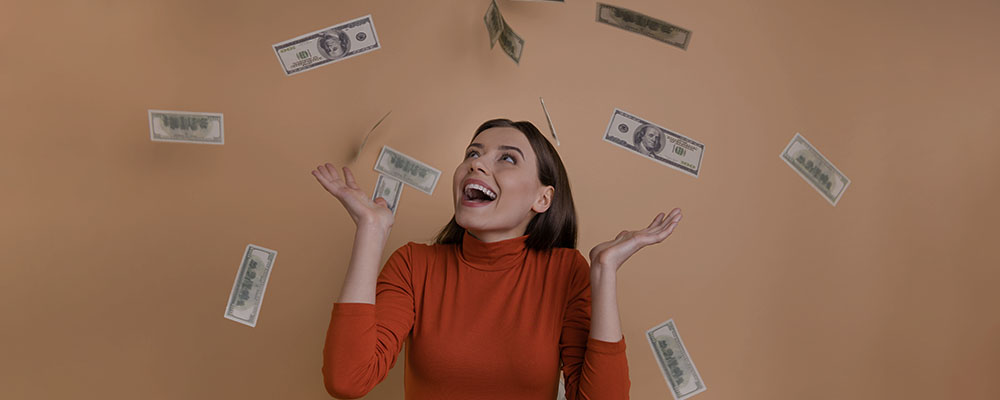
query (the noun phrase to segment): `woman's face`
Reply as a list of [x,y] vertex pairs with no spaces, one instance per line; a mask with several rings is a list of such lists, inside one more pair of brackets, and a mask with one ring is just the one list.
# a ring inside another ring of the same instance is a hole
[[[481,132],[465,151],[464,160],[455,170],[453,181],[456,223],[478,239],[490,242],[522,236],[533,215],[548,210],[554,190],[551,186],[543,186],[538,178],[537,159],[527,138],[514,127],[494,127]],[[472,187],[471,182],[485,187],[485,200],[483,190]]]

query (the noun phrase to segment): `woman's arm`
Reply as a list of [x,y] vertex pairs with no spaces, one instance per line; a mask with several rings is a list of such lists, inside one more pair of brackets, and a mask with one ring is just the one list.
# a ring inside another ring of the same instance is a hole
[[351,258],[337,303],[362,303],[375,304],[377,279],[380,272],[380,261],[389,234],[388,230],[373,224],[359,224],[356,231]]
[[605,268],[599,264],[591,264],[591,271],[592,309],[591,324],[589,337],[598,340],[609,342],[619,342],[623,336],[621,329],[616,289],[616,278],[617,268]]

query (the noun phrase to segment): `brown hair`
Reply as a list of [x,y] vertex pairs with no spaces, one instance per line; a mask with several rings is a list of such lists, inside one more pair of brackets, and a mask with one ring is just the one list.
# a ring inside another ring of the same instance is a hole
[[[481,124],[476,130],[470,143],[482,132],[490,128],[499,127],[512,127],[523,133],[528,140],[536,156],[538,167],[538,177],[542,185],[553,186],[554,192],[550,207],[544,212],[535,215],[527,226],[524,234],[529,235],[525,243],[527,248],[538,250],[546,250],[554,247],[567,248],[576,248],[577,236],[577,226],[575,208],[566,171],[558,153],[545,137],[531,122],[525,121],[514,122],[508,119],[492,119]],[[454,216],[435,237],[434,244],[461,244],[466,230],[457,224]]]

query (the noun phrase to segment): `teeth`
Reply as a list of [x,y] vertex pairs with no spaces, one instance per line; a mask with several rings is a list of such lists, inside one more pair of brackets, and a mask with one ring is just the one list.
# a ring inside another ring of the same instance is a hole
[[467,192],[471,189],[475,189],[481,191],[489,196],[491,200],[495,200],[497,196],[494,192],[487,188],[481,185],[475,184],[469,184],[465,187],[465,191]]

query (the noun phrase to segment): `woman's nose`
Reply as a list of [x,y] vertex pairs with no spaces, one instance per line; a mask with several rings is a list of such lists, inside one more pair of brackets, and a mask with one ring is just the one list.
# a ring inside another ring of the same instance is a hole
[[482,164],[482,163],[479,159],[475,159],[470,165],[470,171],[474,171],[478,170],[484,173],[484,174],[487,173],[486,169]]

